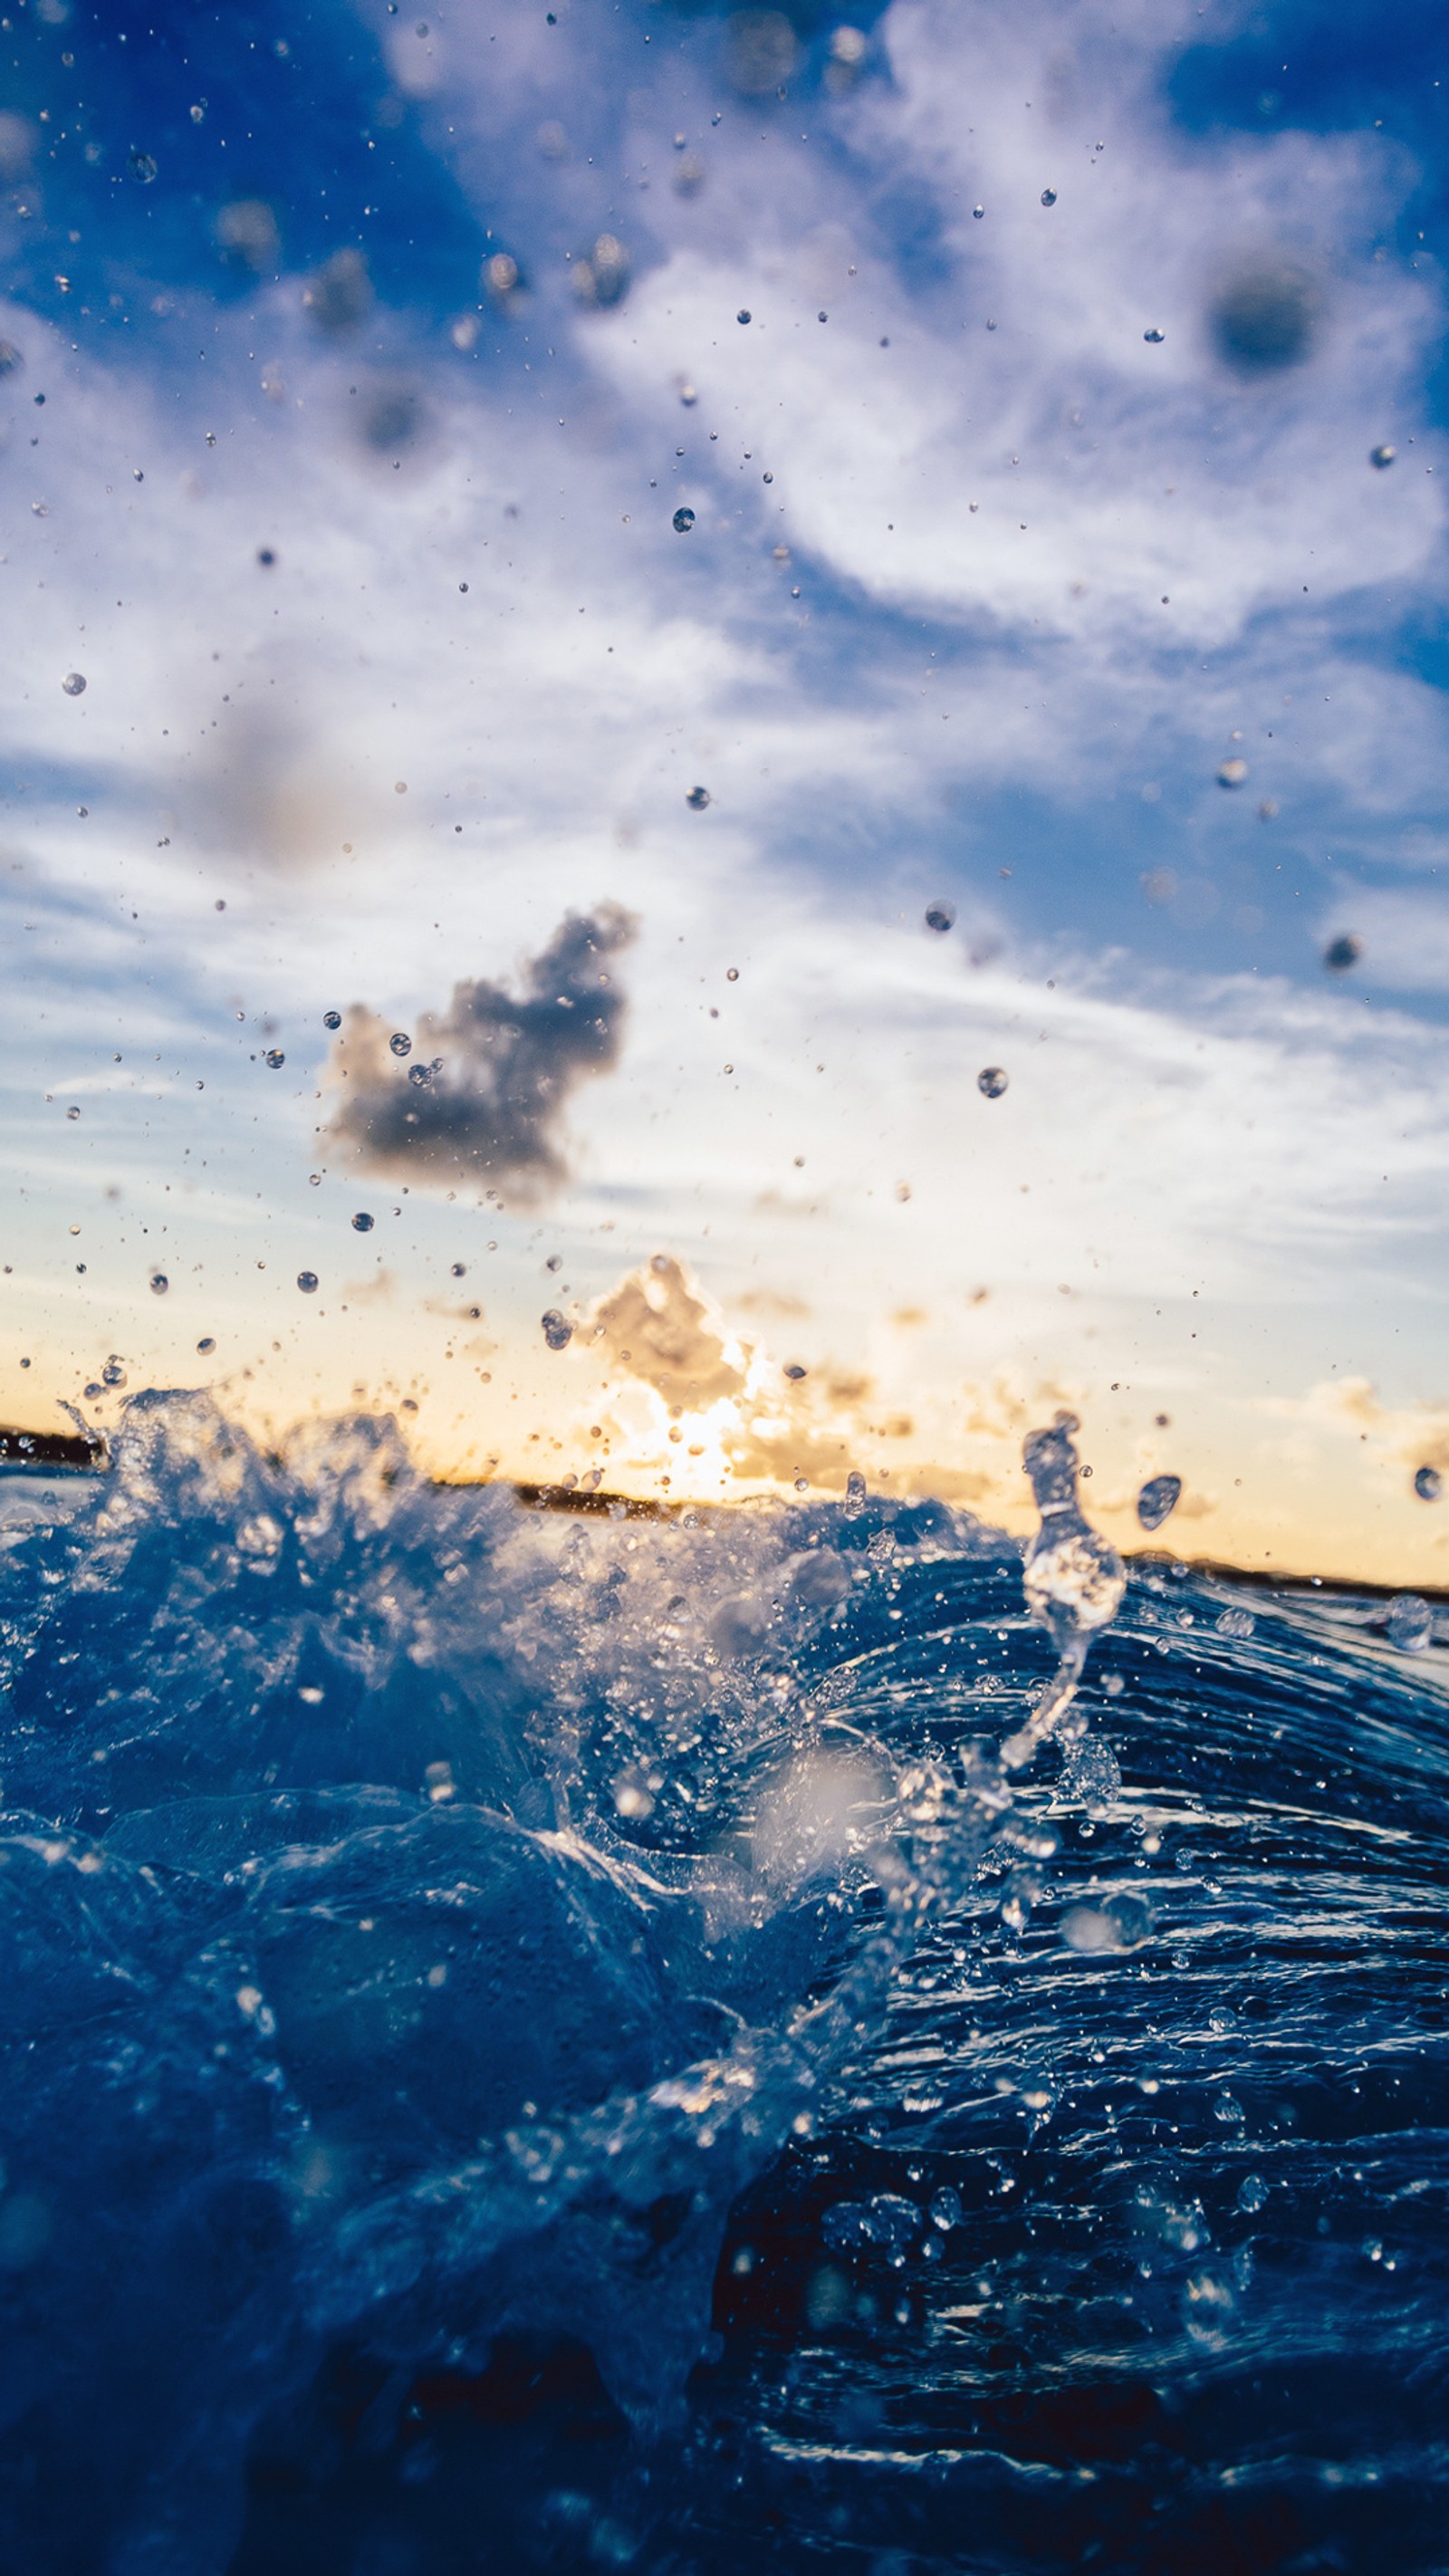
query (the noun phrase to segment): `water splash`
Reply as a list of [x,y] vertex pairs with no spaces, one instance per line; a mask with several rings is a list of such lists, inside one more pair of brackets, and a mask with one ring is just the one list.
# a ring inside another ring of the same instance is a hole
[[1111,1623],[1121,1603],[1127,1579],[1119,1554],[1088,1524],[1078,1499],[1079,1460],[1070,1436],[1080,1428],[1077,1417],[1063,1410],[1049,1428],[1031,1433],[1024,1444],[1023,1460],[1041,1518],[1039,1529],[1028,1546],[1022,1584],[1031,1616],[1046,1628],[1059,1655],[1058,1667],[1027,1722],[1002,1744],[1002,1759],[1011,1770],[1023,1767],[1050,1736],[1060,1735],[1069,1742],[1085,1731],[1085,1723],[1071,1715],[1091,1636]]
[[[1445,2503],[1437,2408],[1449,2247],[1428,2142],[1443,2130],[1445,1615],[1429,1601],[1401,1652],[1383,1602],[1236,1586],[1160,1561],[1122,1571],[1080,1515],[1070,1418],[1028,1444],[1042,1526],[1028,1553],[959,1512],[871,1498],[717,1515],[564,1514],[426,1483],[388,1423],[318,1425],[264,1457],[203,1398],[135,1400],[107,1475],[0,1500],[0,2158],[0,2559],[45,2576],[299,2576],[335,2538],[337,2563],[453,2576],[488,2545],[511,2568],[628,2564],[644,2576],[897,2551],[946,2576],[968,2513],[983,2576],[1037,2576],[1107,2554],[1129,2576],[1224,2563],[1437,2569]],[[1046,1717],[1067,1755],[1054,1781],[1001,1760]]]

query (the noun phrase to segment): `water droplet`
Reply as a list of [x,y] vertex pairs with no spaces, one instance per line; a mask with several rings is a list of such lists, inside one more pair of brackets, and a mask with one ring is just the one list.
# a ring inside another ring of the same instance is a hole
[[158,166],[152,154],[134,147],[127,155],[127,166],[131,176],[138,184],[149,185],[156,179]]
[[1052,188],[1048,187],[1042,191],[1040,202],[1045,207],[1049,207],[1057,203],[1057,192]]
[[573,1335],[573,1327],[558,1309],[548,1309],[540,1318],[546,1344],[550,1350],[561,1350],[567,1346]]
[[102,1395],[103,1389],[99,1382],[90,1382],[83,1388],[84,1400],[93,1401]]
[[973,215],[974,219],[979,220],[984,219],[985,210],[983,205],[978,204],[973,207]]
[[330,1030],[335,1030],[341,1026],[341,1013],[335,1010],[329,1010],[323,1013],[323,1026]]
[[1382,470],[1387,468],[1395,461],[1396,449],[1392,444],[1385,443],[1378,446],[1370,452],[1370,462],[1376,468]]
[[75,697],[85,692],[87,685],[86,676],[76,671],[72,671],[64,677],[61,685],[66,694]]
[[412,1051],[412,1038],[404,1032],[394,1032],[388,1040],[390,1052],[399,1059],[404,1058]]
[[676,532],[687,533],[695,523],[695,512],[687,506],[682,506],[673,513],[672,523]]
[[950,931],[956,919],[956,907],[947,900],[931,902],[926,909],[924,917],[926,925],[930,930],[938,934],[944,934]]
[[372,1214],[364,1211],[355,1213],[351,1220],[352,1228],[362,1234],[373,1230],[375,1220]]
[[1362,943],[1356,935],[1344,932],[1329,942],[1323,953],[1323,964],[1331,971],[1339,973],[1348,971],[1357,963],[1363,952]]
[[152,1293],[158,1295],[164,1295],[169,1287],[169,1280],[166,1275],[158,1272],[152,1275],[149,1282]]
[[460,1262],[455,1262],[450,1267],[450,1275],[460,1278],[466,1275],[466,1265]]
[[702,786],[696,785],[686,794],[686,803],[692,810],[703,811],[711,804],[710,792]]
[[1003,1095],[1008,1087],[1009,1078],[1005,1070],[998,1066],[987,1066],[977,1074],[977,1088],[986,1098],[995,1099]]
[[68,1120],[74,1121],[79,1119],[81,1115],[80,1106],[73,1105],[68,1107],[66,1113]]
[[784,1363],[783,1373],[788,1380],[795,1382],[803,1380],[807,1374],[805,1366],[798,1363]]
[[199,1354],[204,1355],[210,1355],[216,1348],[215,1338],[211,1336],[204,1336],[198,1343],[196,1347]]
[[1417,1496],[1427,1502],[1436,1501],[1440,1496],[1442,1488],[1442,1478],[1439,1470],[1430,1465],[1424,1465],[1417,1470],[1414,1477],[1414,1489]]
[[1235,756],[1221,762],[1216,773],[1218,783],[1225,789],[1235,789],[1241,786],[1248,776],[1248,765],[1243,758]]
[[749,309],[741,308],[737,313],[737,322],[741,325],[748,325],[752,319],[752,315]]
[[1260,2174],[1251,2171],[1241,2182],[1236,2198],[1237,2209],[1247,2215],[1254,2215],[1264,2207],[1269,2196],[1269,2187]]
[[1221,1613],[1215,1623],[1216,1633],[1233,1640],[1244,1641],[1255,1633],[1255,1621],[1252,1614],[1242,1609],[1231,1608]]
[[105,1386],[113,1389],[126,1387],[127,1381],[126,1373],[119,1360],[115,1355],[111,1355],[101,1373],[102,1380]]
[[852,1470],[847,1474],[844,1505],[845,1517],[856,1518],[863,1512],[867,1499],[866,1479],[862,1473]]
[[315,1292],[319,1283],[317,1274],[309,1270],[302,1270],[297,1276],[297,1287],[303,1294],[311,1294]]
[[1145,342],[1152,345],[1159,345],[1163,343],[1166,335],[1159,326],[1151,326],[1144,331],[1143,337]]
[[1061,1935],[1067,1946],[1082,1953],[1119,1953],[1140,1947],[1151,1938],[1156,1921],[1146,1900],[1129,1895],[1113,1896],[1100,1906],[1077,1905],[1067,1910],[1061,1921]]
[[264,1060],[271,1069],[279,1069],[285,1064],[285,1055],[282,1050],[273,1048],[265,1052]]
[[726,980],[733,983],[739,980],[739,970],[732,967],[726,971]]
[[1137,1516],[1143,1529],[1150,1532],[1162,1526],[1176,1506],[1182,1491],[1182,1478],[1172,1474],[1162,1474],[1146,1481],[1140,1489],[1136,1501]]
[[1385,1623],[1389,1641],[1402,1653],[1415,1653],[1425,1651],[1431,1643],[1433,1622],[1429,1603],[1419,1596],[1406,1594],[1398,1596],[1390,1602]]

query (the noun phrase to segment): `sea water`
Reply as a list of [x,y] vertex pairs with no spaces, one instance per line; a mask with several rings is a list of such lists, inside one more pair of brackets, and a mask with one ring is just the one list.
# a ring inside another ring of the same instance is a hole
[[1028,1454],[1043,1519],[1030,1551],[941,1504],[809,1503],[671,1516],[430,1484],[377,1419],[315,1428],[266,1456],[203,1398],[134,1401],[101,1476],[7,1490],[0,1504],[0,2567],[6,2576],[451,2576],[482,2569],[1136,2571],[1145,2575],[1449,2568],[1449,1931],[1446,1927],[1449,1625],[1432,1607],[1219,1579],[1158,1557],[1124,1572],[1078,1511],[1068,1424]]

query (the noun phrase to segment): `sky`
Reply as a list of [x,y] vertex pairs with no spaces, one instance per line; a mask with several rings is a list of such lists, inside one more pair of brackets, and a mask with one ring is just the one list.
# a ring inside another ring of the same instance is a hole
[[867,1482],[1029,1526],[1021,1434],[1061,1405],[1081,1416],[1093,1518],[1131,1546],[1142,1479],[1176,1472],[1184,1497],[1156,1543],[1228,1564],[1424,1586],[1449,1584],[1449,978],[1443,361],[1449,53],[1433,14],[1133,0],[902,0],[852,16],[587,0],[556,5],[111,7],[5,0],[0,21],[0,842],[9,1006],[0,1025],[0,1420],[41,1430],[110,1422],[141,1385],[200,1385],[269,1438],[315,1413],[396,1408],[427,1468],[705,1503]]

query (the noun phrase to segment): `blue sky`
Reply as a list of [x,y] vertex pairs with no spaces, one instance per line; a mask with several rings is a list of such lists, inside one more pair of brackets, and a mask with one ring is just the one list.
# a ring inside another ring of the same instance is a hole
[[[1076,1402],[1098,1438],[1104,1509],[1127,1516],[1138,1470],[1185,1473],[1184,1546],[1432,1579],[1448,1543],[1409,1478],[1449,1441],[1443,1322],[1449,1056],[1443,493],[1444,98],[1432,24],[1351,10],[897,5],[844,19],[577,0],[555,9],[91,10],[13,0],[0,63],[0,456],[4,496],[0,873],[19,970],[0,1054],[11,1205],[9,1413],[80,1399],[114,1351],[132,1379],[201,1375],[268,1417],[406,1391],[435,1464],[688,1481],[711,1493],[869,1471],[1012,1515],[1018,1430],[1041,1400]],[[457,983],[519,988],[566,916],[629,911],[618,1051],[548,1096],[560,1181],[489,1165],[383,1181],[332,1129],[345,1058],[323,1011],[446,1028]],[[674,1444],[658,1386],[610,1354],[604,1304],[662,1254],[752,1391]],[[541,1343],[544,1302],[577,1326],[562,1357]]]

